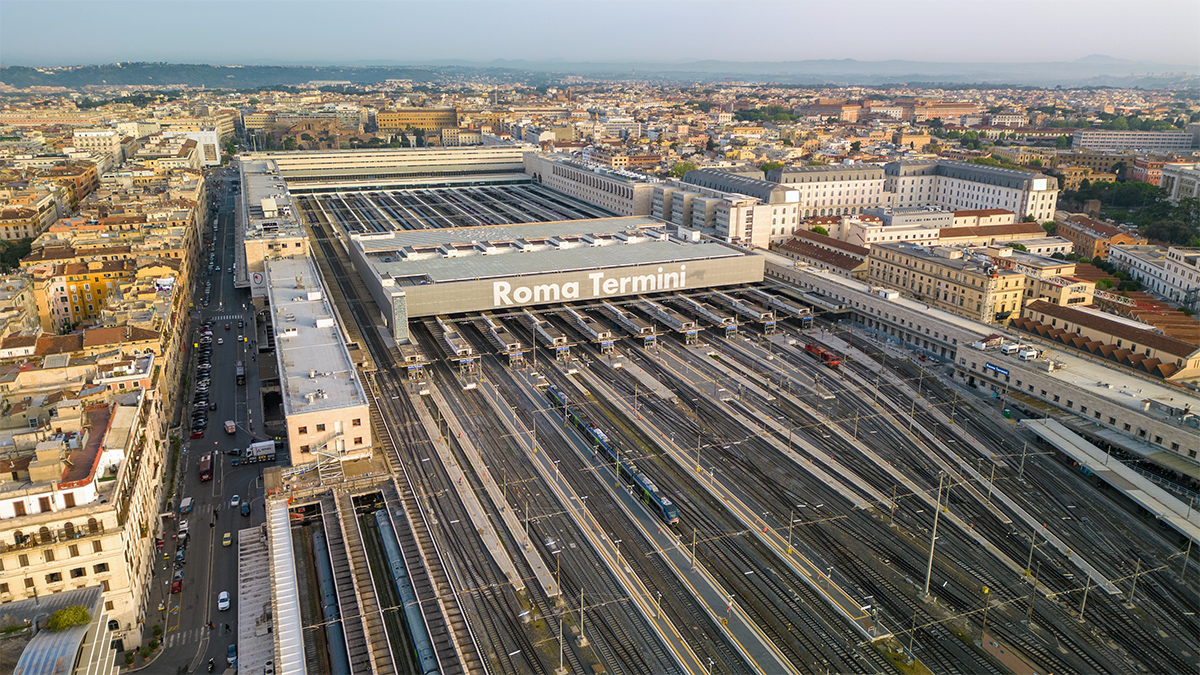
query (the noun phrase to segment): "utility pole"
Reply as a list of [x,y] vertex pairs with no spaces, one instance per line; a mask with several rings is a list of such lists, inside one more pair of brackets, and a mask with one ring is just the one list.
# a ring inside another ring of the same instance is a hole
[[1133,576],[1132,582],[1132,586],[1129,598],[1129,603],[1132,605],[1134,602],[1138,577],[1140,573],[1140,557],[1136,562],[1135,572]]
[[787,553],[790,555],[792,548],[791,549],[792,534],[794,527],[794,509],[789,512],[788,538],[787,549]]
[[1019,475],[1019,479],[1023,480],[1023,470],[1025,462],[1026,452],[1028,441],[1024,441],[1023,445],[1021,459]]
[[1032,616],[1036,594],[1036,589],[1040,575],[1040,560],[1039,562],[1037,571],[1031,591],[1029,603],[1029,607],[1027,616],[1027,620],[1031,625],[1032,621]]
[[994,462],[991,471],[991,476],[989,480],[988,501],[989,506],[991,500],[993,491],[994,483],[994,478],[996,466]]
[[896,496],[898,484],[893,484],[893,491],[891,503],[891,510],[889,524],[894,523],[894,513],[896,509],[897,505]]
[[929,557],[927,565],[927,573],[924,586],[924,596],[928,598],[934,552],[937,537],[936,535],[941,509],[941,500],[942,486],[945,479],[945,473],[939,474],[939,484],[937,498],[937,507],[935,511],[935,517],[931,534],[931,540]]
[[1084,620],[1084,612],[1086,608],[1086,603],[1091,579],[1089,575],[1086,580],[1084,593],[1078,618],[1078,620],[1081,624]]

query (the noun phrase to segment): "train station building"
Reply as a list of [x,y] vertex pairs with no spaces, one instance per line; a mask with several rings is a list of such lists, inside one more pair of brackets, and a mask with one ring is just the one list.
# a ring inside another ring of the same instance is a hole
[[763,259],[725,246],[679,236],[676,229],[645,217],[626,217],[506,226],[409,231],[356,235],[350,237],[350,257],[374,296],[397,343],[408,342],[408,322],[416,318],[568,303],[595,305],[603,301],[648,294],[689,291],[763,281]]

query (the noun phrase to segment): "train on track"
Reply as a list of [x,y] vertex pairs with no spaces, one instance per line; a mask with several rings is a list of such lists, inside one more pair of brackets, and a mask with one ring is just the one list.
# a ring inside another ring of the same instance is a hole
[[666,496],[662,495],[652,481],[627,460],[620,460],[612,446],[607,435],[574,406],[570,404],[569,397],[553,384],[544,389],[547,397],[557,409],[561,410],[564,417],[593,447],[596,452],[603,454],[606,460],[618,466],[617,472],[623,482],[638,492],[637,496],[656,517],[668,524],[678,523],[678,509]]
[[438,675],[438,664],[421,608],[417,601],[396,536],[386,509],[378,509],[374,514],[395,588],[400,599],[409,636],[422,675]]
[[840,357],[833,353],[821,347],[808,342],[805,346],[805,352],[812,356],[831,368],[838,368],[840,365]]
[[350,666],[340,613],[340,607],[336,593],[335,582],[325,533],[319,529],[313,532],[313,550],[320,600],[325,628],[327,647],[331,668],[334,673],[350,673]]

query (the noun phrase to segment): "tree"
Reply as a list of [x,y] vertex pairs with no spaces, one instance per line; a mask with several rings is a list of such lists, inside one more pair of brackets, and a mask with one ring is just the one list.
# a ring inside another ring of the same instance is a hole
[[827,229],[819,225],[811,227],[811,231],[814,233],[826,236],[829,234]]
[[1108,290],[1112,288],[1114,284],[1113,279],[1106,277],[1096,280],[1095,286],[1096,290]]
[[1057,260],[1066,260],[1066,256],[1061,252],[1054,252],[1050,257]]
[[788,139],[784,139],[783,138],[782,143],[785,147],[794,147],[794,144],[792,140]]
[[691,162],[680,161],[675,163],[671,168],[670,175],[675,178],[681,178],[689,171],[697,169],[697,165]]
[[861,152],[862,145],[861,141],[855,141],[851,143],[850,150],[852,154],[857,154]]
[[252,106],[256,106],[260,104],[262,102],[256,97],[251,97],[248,102],[248,104]]
[[1164,220],[1152,223],[1145,227],[1141,228],[1141,233],[1148,238],[1154,239],[1181,246],[1187,246],[1195,233],[1184,222],[1177,220]]
[[1071,147],[1072,143],[1072,136],[1060,136],[1055,139],[1055,149],[1066,149]]
[[282,149],[286,151],[292,151],[297,150],[298,144],[295,138],[288,136],[283,142]]
[[764,175],[777,168],[782,168],[786,165],[781,162],[767,161],[757,167],[762,171],[763,171]]
[[1057,228],[1057,223],[1053,221],[1048,221],[1043,223],[1042,222],[1042,227],[1046,232],[1048,236],[1053,236]]
[[87,625],[91,620],[91,616],[87,608],[81,605],[71,605],[55,612],[51,615],[47,621],[47,629],[53,632],[59,632],[77,626]]
[[715,140],[711,138],[709,138],[706,144],[706,151],[713,152],[717,150],[717,144]]
[[24,238],[17,241],[0,241],[0,272],[7,272],[19,267],[19,261],[30,253],[32,240],[31,238]]
[[1023,244],[1012,242],[1014,243],[1008,243],[1007,246],[1021,252],[1028,252],[1028,248]]
[[1032,215],[1026,215],[1022,220],[1022,222],[1036,222],[1036,218]]

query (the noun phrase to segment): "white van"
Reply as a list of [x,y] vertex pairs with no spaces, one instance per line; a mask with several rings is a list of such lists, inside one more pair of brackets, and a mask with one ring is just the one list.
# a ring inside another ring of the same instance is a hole
[[1039,357],[1039,353],[1037,349],[1027,347],[1019,351],[1018,356],[1021,359],[1026,361],[1033,360]]
[[1011,356],[1017,353],[1020,349],[1020,345],[1015,343],[1010,343],[1002,345],[1001,350],[1002,354]]
[[190,497],[186,497],[180,502],[179,511],[181,515],[190,513],[193,509],[194,500]]

